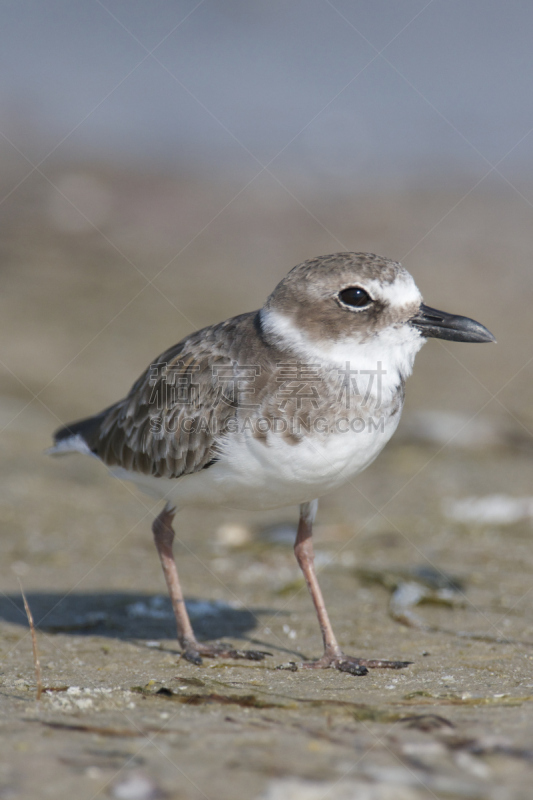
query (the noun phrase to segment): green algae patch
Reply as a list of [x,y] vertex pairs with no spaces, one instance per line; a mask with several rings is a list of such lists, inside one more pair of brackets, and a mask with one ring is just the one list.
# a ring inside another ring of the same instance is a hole
[[467,693],[459,694],[455,693],[435,694],[425,691],[416,691],[405,694],[399,704],[410,705],[414,704],[423,705],[448,705],[471,706],[484,706],[488,705],[501,706],[519,706],[524,703],[533,701],[533,695],[515,696],[506,694],[486,696],[474,695]]
[[265,693],[262,697],[255,693],[240,694],[215,691],[196,692],[186,691],[176,691],[169,687],[151,681],[144,686],[133,686],[130,691],[149,697],[164,699],[190,706],[217,705],[236,705],[246,708],[292,710],[304,709],[349,715],[357,721],[390,722],[398,721],[403,715],[399,712],[381,707],[347,701],[339,700],[292,697],[278,695],[274,698]]
[[254,694],[224,694],[217,692],[177,692],[166,686],[158,686],[153,681],[143,687],[139,686],[131,687],[131,691],[147,697],[156,697],[173,701],[186,705],[196,706],[207,705],[236,705],[247,708],[268,709],[278,708],[282,709],[297,708],[297,703],[281,703],[263,699]]

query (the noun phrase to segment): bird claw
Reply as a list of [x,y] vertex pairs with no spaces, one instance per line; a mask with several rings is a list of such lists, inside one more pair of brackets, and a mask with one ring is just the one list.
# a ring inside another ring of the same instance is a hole
[[197,650],[191,649],[187,649],[182,652],[181,657],[193,664],[197,666],[202,665],[203,661],[201,656]]
[[339,671],[348,673],[354,676],[363,676],[368,674],[368,669],[365,665],[358,663],[359,659],[346,659],[335,662],[331,665]]
[[356,676],[363,676],[367,674],[369,669],[401,669],[408,666],[413,662],[405,661],[392,661],[377,659],[364,659],[343,655],[324,654],[324,656],[316,661],[302,663],[302,668],[311,669],[318,669],[333,668],[350,674]]
[[243,650],[237,649],[228,651],[228,657],[239,659],[245,659],[255,661],[259,661],[263,660],[266,656],[272,656],[273,654],[267,651]]
[[182,656],[184,659],[198,666],[203,663],[202,656],[208,658],[221,658],[244,659],[254,661],[260,661],[268,656],[272,656],[272,653],[265,651],[235,649],[223,644],[205,645],[197,643],[184,649]]

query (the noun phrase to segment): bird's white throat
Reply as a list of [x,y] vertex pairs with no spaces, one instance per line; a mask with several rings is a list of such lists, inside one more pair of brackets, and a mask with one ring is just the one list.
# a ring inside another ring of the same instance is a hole
[[[315,364],[327,368],[334,367],[356,371],[359,383],[366,381],[367,387],[361,390],[366,394],[367,389],[375,397],[379,391],[382,400],[386,401],[397,391],[398,387],[412,372],[415,356],[426,341],[414,327],[408,324],[388,327],[365,341],[361,341],[360,335],[347,333],[341,340],[331,341],[326,339],[318,341],[310,338],[305,331],[295,325],[289,317],[274,309],[262,309],[261,314],[261,324],[268,339],[281,349],[293,353],[295,358],[303,360],[306,364]],[[379,382],[373,379],[379,374]]]

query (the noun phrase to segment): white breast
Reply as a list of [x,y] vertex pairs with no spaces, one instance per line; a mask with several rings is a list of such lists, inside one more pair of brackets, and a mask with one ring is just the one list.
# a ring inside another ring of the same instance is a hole
[[341,431],[327,435],[308,434],[297,444],[290,444],[282,435],[269,432],[266,442],[248,434],[232,434],[223,444],[220,460],[207,469],[175,479],[155,478],[118,469],[111,470],[118,477],[132,481],[151,494],[166,499],[177,507],[190,506],[227,507],[245,509],[260,509],[277,508],[309,501],[351,480],[374,460],[395,431],[400,417],[399,412],[392,416],[382,418],[365,424],[343,425]]
[[234,440],[225,447],[224,465],[218,471],[213,470],[213,476],[226,496],[232,498],[229,504],[244,508],[274,508],[309,501],[351,480],[374,460],[393,434],[398,425],[399,413],[393,417],[367,422],[361,430],[362,423],[327,436],[309,434],[297,444],[290,444],[280,435],[269,435],[266,444],[249,436],[243,441]]

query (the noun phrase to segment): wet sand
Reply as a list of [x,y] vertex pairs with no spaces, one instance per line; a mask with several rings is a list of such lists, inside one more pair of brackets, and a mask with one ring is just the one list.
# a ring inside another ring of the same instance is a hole
[[[469,188],[342,197],[301,190],[298,197],[319,222],[266,179],[251,186],[210,223],[241,186],[77,167],[49,172],[89,218],[99,210],[97,230],[71,209],[43,179],[32,178],[0,206],[2,233],[2,427],[0,652],[2,664],[0,798],[263,798],[267,800],[469,798],[530,798],[533,751],[533,564],[530,505],[511,500],[533,496],[531,305],[533,292],[531,208],[513,191],[475,191],[448,213]],[[176,553],[194,623],[203,639],[223,637],[241,647],[259,647],[273,654],[262,663],[208,662],[198,668],[180,660],[163,579],[149,528],[159,505],[127,484],[109,478],[99,463],[79,457],[52,460],[43,454],[54,428],[118,400],[153,357],[191,330],[257,306],[292,265],[309,256],[342,249],[372,250],[404,261],[430,305],[476,317],[496,334],[497,347],[429,342],[417,359],[399,432],[374,464],[353,483],[321,500],[315,538],[320,578],[337,635],[349,653],[413,661],[401,672],[374,671],[359,678],[333,671],[277,670],[279,665],[320,655],[319,630],[291,550],[290,527],[297,519],[297,508],[265,513],[188,510],[178,516]],[[428,586],[424,604],[406,606],[397,591],[409,584],[420,586],[421,567],[455,580],[460,588],[444,596]],[[35,618],[45,694],[37,701],[31,639],[20,597],[20,579]],[[456,500],[502,495],[489,505],[457,507]],[[418,629],[397,621],[404,614]]]

